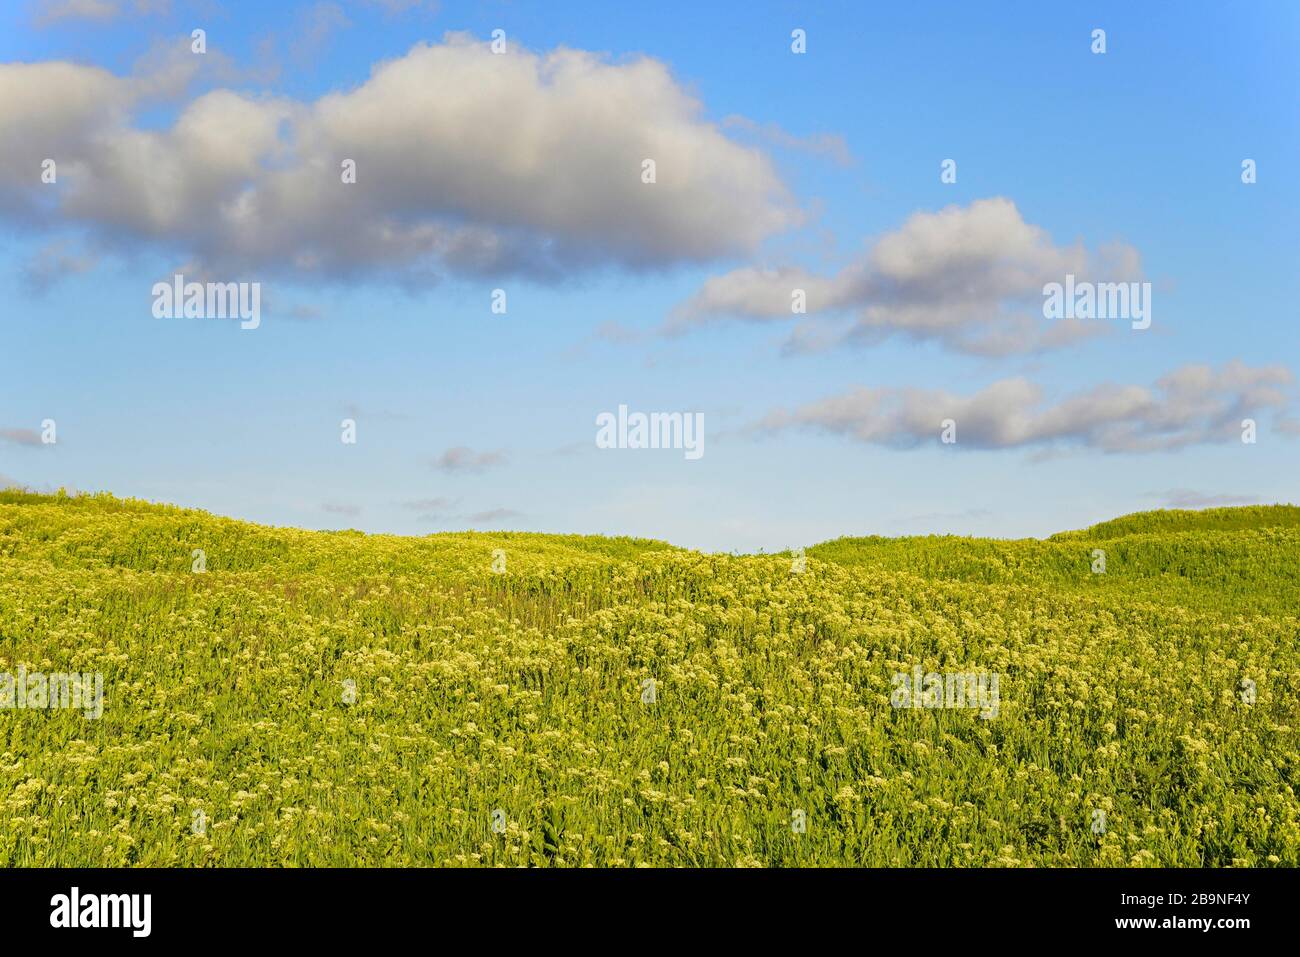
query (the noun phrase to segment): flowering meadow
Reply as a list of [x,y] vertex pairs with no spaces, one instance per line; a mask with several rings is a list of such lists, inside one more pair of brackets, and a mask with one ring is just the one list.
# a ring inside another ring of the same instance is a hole
[[[842,539],[783,556],[703,554],[648,540],[511,533],[447,533],[418,538],[273,528],[109,496],[40,495],[0,491],[0,705],[0,864],[7,866],[1300,866],[1300,508],[1283,506],[1147,513],[1042,540],[1004,541],[947,537]],[[897,707],[899,674],[996,675],[996,714],[960,707]],[[32,674],[103,674],[102,714],[46,705],[31,690]]]

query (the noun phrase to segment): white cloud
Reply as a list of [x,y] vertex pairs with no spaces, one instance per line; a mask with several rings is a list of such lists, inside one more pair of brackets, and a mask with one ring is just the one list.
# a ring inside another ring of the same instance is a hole
[[[504,56],[464,34],[449,34],[441,44],[415,46],[404,56],[381,62],[362,86],[309,102],[216,89],[187,103],[169,128],[134,126],[131,111],[151,91],[145,76],[121,78],[95,68],[58,63],[0,65],[0,139],[16,145],[0,163],[0,186],[9,210],[46,225],[90,226],[104,247],[156,242],[227,274],[254,271],[332,278],[387,276],[418,284],[449,274],[528,275],[553,279],[587,268],[649,269],[751,253],[763,239],[802,218],[765,154],[727,138],[661,62],[645,57],[615,64],[593,53],[563,49],[540,55],[513,44]],[[48,156],[60,163],[57,188],[39,183],[40,161]],[[341,183],[341,162],[356,161],[357,183]],[[657,163],[657,183],[641,182],[643,159]],[[149,78],[169,75],[155,63]]]
[[1292,372],[1281,366],[1252,368],[1233,360],[1217,371],[1205,365],[1187,365],[1157,380],[1154,387],[1105,384],[1050,404],[1040,386],[1021,377],[1001,380],[970,396],[917,388],[862,388],[790,410],[772,411],[758,425],[764,431],[805,428],[842,435],[871,444],[902,448],[940,442],[942,420],[955,420],[957,449],[1049,448],[1075,446],[1114,453],[1173,450],[1197,444],[1240,441],[1242,419],[1268,411],[1283,413],[1291,402]]
[[854,261],[833,275],[818,275],[799,267],[743,268],[707,280],[697,294],[677,308],[668,328],[671,332],[726,318],[765,322],[793,321],[792,294],[797,288],[806,292],[808,317],[852,316],[849,327],[830,331],[814,322],[800,327],[791,340],[791,348],[816,348],[845,343],[869,344],[892,335],[934,341],[959,352],[991,356],[1041,351],[1106,331],[1103,322],[1047,320],[1042,316],[1043,286],[1073,273],[1078,280],[1134,282],[1142,275],[1137,251],[1121,243],[1102,246],[1091,254],[1080,244],[1057,246],[1043,229],[1025,222],[1012,200],[998,197],[913,215],[897,230],[884,235]]

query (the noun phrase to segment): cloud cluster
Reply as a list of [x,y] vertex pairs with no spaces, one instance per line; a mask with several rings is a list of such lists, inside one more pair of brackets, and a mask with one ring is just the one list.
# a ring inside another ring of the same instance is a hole
[[[448,274],[557,278],[600,267],[650,269],[752,253],[763,239],[800,221],[801,215],[764,152],[730,140],[660,62],[646,57],[615,63],[590,52],[562,49],[539,55],[512,43],[502,56],[466,34],[449,34],[442,43],[417,45],[404,56],[381,62],[362,85],[309,102],[216,88],[191,100],[162,128],[141,123],[135,111],[169,71],[119,77],[101,69],[60,62],[0,65],[0,211],[50,225],[84,226],[102,247],[152,243],[196,260],[224,275],[277,274],[338,279],[384,276],[421,284]],[[40,182],[43,159],[58,162],[58,184]],[[645,159],[656,161],[656,183],[641,181]],[[356,183],[343,183],[343,161],[356,162]]]
[[1042,228],[1025,222],[1012,200],[999,197],[912,215],[898,230],[885,234],[849,265],[831,275],[818,275],[798,267],[764,268],[748,267],[710,278],[693,297],[678,307],[668,326],[671,332],[729,317],[765,323],[798,319],[791,306],[794,290],[804,290],[808,317],[851,316],[851,325],[828,336],[823,328],[804,326],[791,341],[793,349],[843,343],[870,344],[895,335],[939,343],[955,351],[982,356],[1044,351],[1105,331],[1105,323],[1042,318],[1043,286],[1073,273],[1079,281],[1133,282],[1142,276],[1137,250],[1120,242],[1102,246],[1090,253],[1082,244],[1056,245]]
[[1040,386],[1021,377],[1001,380],[970,396],[917,388],[862,388],[791,410],[772,411],[758,424],[763,431],[808,428],[845,436],[868,443],[901,449],[939,441],[944,419],[956,422],[956,448],[986,449],[1080,447],[1111,453],[1168,451],[1205,443],[1240,441],[1242,420],[1269,411],[1282,414],[1290,405],[1293,374],[1282,366],[1252,368],[1234,360],[1217,370],[1205,365],[1186,365],[1162,377],[1152,386],[1104,384],[1051,404]]

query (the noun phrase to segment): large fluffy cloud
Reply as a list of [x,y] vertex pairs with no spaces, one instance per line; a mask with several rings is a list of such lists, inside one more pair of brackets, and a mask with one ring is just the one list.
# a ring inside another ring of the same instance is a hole
[[[994,198],[913,215],[897,230],[882,236],[851,264],[831,275],[818,275],[798,267],[744,268],[709,279],[696,295],[677,309],[669,327],[675,331],[725,318],[773,322],[799,319],[792,311],[793,290],[805,291],[808,316],[851,315],[852,324],[831,336],[833,342],[873,342],[891,335],[935,341],[960,352],[989,355],[1042,351],[1105,330],[1104,323],[1075,320],[1046,321],[1042,316],[1043,286],[1073,273],[1079,281],[1131,282],[1141,278],[1138,253],[1130,245],[1110,244],[1089,252],[1082,244],[1056,245],[1042,228],[1025,222],[1011,199]],[[827,337],[805,327],[792,342],[796,346]]]
[[[309,102],[217,89],[190,101],[164,129],[137,123],[132,108],[147,92],[142,80],[66,63],[0,65],[0,137],[6,144],[0,182],[8,211],[89,227],[101,244],[153,242],[214,269],[342,277],[391,273],[414,281],[451,273],[552,276],[605,265],[649,268],[751,253],[764,238],[799,221],[800,214],[765,154],[728,139],[660,62],[645,57],[617,64],[592,53],[562,49],[541,56],[514,45],[502,56],[466,35],[449,35],[441,44],[418,45],[402,57],[381,63],[362,86]],[[40,162],[48,156],[60,164],[57,186],[40,184]],[[356,184],[340,181],[343,160],[356,161]],[[655,160],[657,183],[642,183],[642,162]]]
[[1187,365],[1159,378],[1154,387],[1105,384],[1053,403],[1046,401],[1042,387],[1021,377],[1001,380],[970,396],[917,388],[862,388],[791,410],[774,410],[759,425],[766,431],[807,428],[843,435],[863,442],[901,448],[939,442],[943,420],[956,422],[956,447],[980,449],[1077,446],[1109,452],[1147,452],[1177,449],[1197,444],[1240,440],[1242,420],[1270,411],[1281,414],[1289,407],[1293,374],[1283,366],[1250,367],[1234,360],[1217,370],[1205,365]]

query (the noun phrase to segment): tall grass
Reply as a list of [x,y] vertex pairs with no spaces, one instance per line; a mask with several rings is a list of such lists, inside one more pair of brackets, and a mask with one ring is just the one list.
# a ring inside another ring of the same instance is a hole
[[[813,548],[801,574],[790,557],[706,555],[644,540],[510,534],[460,534],[410,538],[263,528],[198,512],[101,497],[52,497],[0,492],[0,671],[102,671],[107,695],[101,720],[62,710],[0,710],[0,864],[29,865],[957,865],[1300,865],[1297,723],[1300,718],[1296,510],[1125,520],[1040,543],[959,539],[841,540]],[[919,664],[927,671],[990,671],[1001,675],[999,714],[891,707],[891,676]],[[1092,574],[1092,549],[1107,550],[1107,574]],[[206,573],[193,572],[193,549],[206,553]]]

